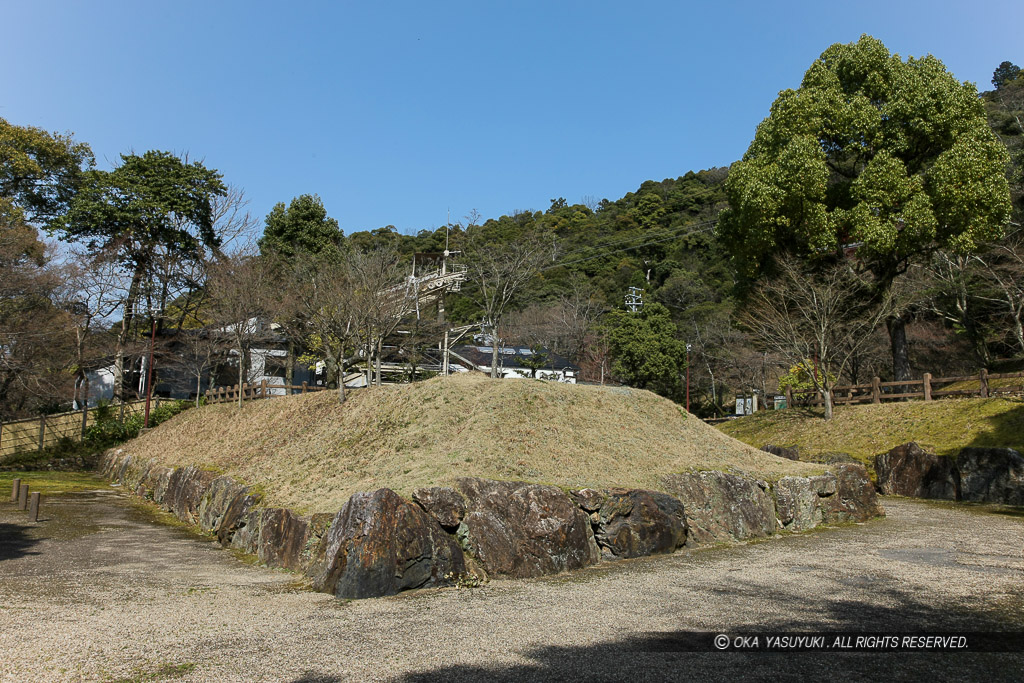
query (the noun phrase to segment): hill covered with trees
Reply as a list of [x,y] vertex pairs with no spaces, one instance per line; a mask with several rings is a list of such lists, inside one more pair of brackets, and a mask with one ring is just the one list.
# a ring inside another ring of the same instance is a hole
[[[112,172],[96,171],[88,145],[66,136],[0,122],[0,264],[7,274],[0,289],[0,419],[56,409],[80,393],[87,369],[105,366],[138,367],[152,334],[163,341],[186,329],[246,329],[237,322],[259,316],[275,321],[275,331],[308,360],[327,359],[334,384],[341,370],[388,346],[414,355],[416,343],[437,343],[443,327],[482,322],[489,334],[509,343],[547,349],[580,365],[585,381],[619,381],[685,403],[688,386],[692,409],[708,416],[727,410],[736,392],[775,393],[782,375],[817,377],[822,382],[902,379],[926,371],[938,374],[1018,366],[1024,358],[1024,123],[1024,77],[1012,62],[999,65],[988,93],[957,82],[934,57],[903,60],[868,36],[853,44],[832,46],[810,67],[800,89],[782,92],[740,163],[642,183],[622,198],[570,202],[558,196],[545,208],[486,218],[475,214],[436,229],[402,235],[391,226],[345,234],[317,197],[307,194],[280,204],[264,219],[247,213],[244,195],[213,169],[160,151],[126,155]],[[444,320],[425,317],[400,337],[386,292],[406,281],[416,255],[447,250],[468,272],[462,290],[444,297]],[[811,291],[830,282],[855,295],[839,311],[802,313],[788,292]],[[189,350],[179,342],[158,352],[158,369],[249,344],[238,335]],[[643,310],[629,313],[624,302],[630,287],[642,290]],[[68,243],[61,258],[46,252],[44,232]],[[759,320],[793,331],[783,342],[773,340]],[[878,319],[867,331],[848,322]]]

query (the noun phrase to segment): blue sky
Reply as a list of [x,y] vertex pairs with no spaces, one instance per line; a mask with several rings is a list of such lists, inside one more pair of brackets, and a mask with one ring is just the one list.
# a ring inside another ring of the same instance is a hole
[[474,209],[489,218],[520,209],[544,210],[552,197],[616,199],[645,181],[730,163],[742,155],[779,90],[797,86],[806,68],[828,45],[872,34],[902,56],[935,54],[957,78],[989,90],[992,71],[1003,59],[1024,65],[1023,2],[719,2],[292,2],[61,2],[0,0],[5,29],[0,48],[0,116],[16,124],[70,132],[93,147],[101,168],[110,168],[126,150],[165,149],[202,159],[247,193],[254,213],[263,217],[276,202],[316,192],[347,233],[392,224],[405,233],[443,225],[449,208],[454,222]]

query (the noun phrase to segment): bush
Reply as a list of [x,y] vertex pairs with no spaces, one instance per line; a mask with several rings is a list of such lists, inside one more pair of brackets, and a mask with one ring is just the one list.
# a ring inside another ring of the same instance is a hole
[[[87,429],[85,441],[96,448],[108,448],[138,436],[144,425],[144,416],[139,413],[134,413],[121,422],[116,417],[112,405],[106,401],[102,401],[97,407],[95,414],[95,423]],[[159,406],[150,411],[150,426],[156,426],[191,406],[188,401],[180,400],[162,402]]]

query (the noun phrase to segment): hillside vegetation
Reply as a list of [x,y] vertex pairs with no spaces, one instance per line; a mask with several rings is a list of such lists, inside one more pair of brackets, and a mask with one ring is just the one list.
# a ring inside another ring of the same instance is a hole
[[832,421],[821,420],[821,409],[793,409],[761,412],[719,425],[722,432],[757,448],[767,443],[799,446],[802,458],[828,453],[843,452],[869,463],[875,455],[907,442],[916,441],[926,450],[943,455],[956,455],[961,448],[969,446],[1024,448],[1024,400],[1003,398],[980,399],[971,398],[856,406],[837,406]]
[[198,464],[264,487],[267,503],[307,512],[337,510],[354,492],[389,487],[407,496],[417,487],[449,484],[462,475],[548,483],[566,487],[630,487],[659,488],[662,475],[692,469],[738,470],[767,478],[821,471],[816,466],[788,461],[748,447],[683,412],[678,405],[647,391],[626,388],[570,385],[529,380],[513,381],[463,375],[406,385],[388,386],[355,391],[344,405],[338,405],[333,391],[235,405],[213,405],[181,414],[123,446],[133,456],[156,459],[168,465]]

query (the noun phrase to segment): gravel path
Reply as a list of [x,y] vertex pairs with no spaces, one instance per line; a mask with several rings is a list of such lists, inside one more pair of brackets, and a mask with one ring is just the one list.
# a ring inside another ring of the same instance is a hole
[[1022,680],[1024,654],[734,653],[658,652],[642,645],[656,632],[752,630],[783,633],[816,630],[1024,630],[1024,516],[1017,512],[887,499],[887,519],[757,543],[617,563],[537,581],[495,581],[479,589],[422,591],[389,598],[347,602],[304,590],[294,574],[251,566],[183,529],[153,523],[142,508],[118,492],[102,491],[45,500],[42,522],[31,524],[7,502],[0,502],[0,680],[336,681],[394,678],[408,680],[683,680],[687,679],[864,680]]

